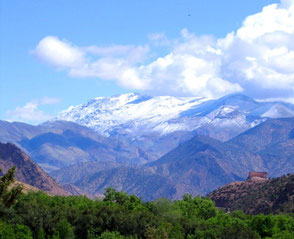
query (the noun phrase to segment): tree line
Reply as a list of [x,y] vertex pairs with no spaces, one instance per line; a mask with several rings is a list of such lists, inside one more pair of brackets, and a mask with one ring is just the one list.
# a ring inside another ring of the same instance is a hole
[[182,200],[172,201],[163,197],[151,202],[144,202],[135,195],[129,195],[124,192],[119,192],[111,188],[107,189],[103,199],[92,200],[84,196],[71,196],[67,197],[57,196],[50,196],[43,192],[31,192],[24,194],[19,186],[11,187],[14,177],[15,168],[11,168],[5,175],[0,178],[0,239],[69,239],[73,238],[98,239],[135,239],[139,238],[154,239],[170,238],[175,239],[196,239],[200,238],[207,239],[211,238],[215,239],[246,238],[250,239],[267,238],[281,238],[289,239],[294,238],[294,214],[266,215],[249,215],[239,211],[227,213],[215,207],[214,202],[209,199],[198,196],[184,195]]

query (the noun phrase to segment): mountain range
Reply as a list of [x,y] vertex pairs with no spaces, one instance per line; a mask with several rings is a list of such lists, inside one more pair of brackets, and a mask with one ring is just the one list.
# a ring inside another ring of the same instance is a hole
[[[146,200],[152,200],[159,197],[168,197],[174,199],[180,199],[186,192],[195,195],[199,194],[204,195],[216,188],[220,186],[234,181],[243,180],[247,177],[249,171],[267,171],[271,177],[275,177],[294,172],[294,164],[293,155],[290,150],[293,143],[294,118],[286,118],[282,119],[271,119],[241,134],[226,142],[222,142],[207,136],[196,135],[191,139],[182,143],[177,147],[159,159],[141,166],[133,166],[111,165],[107,162],[103,164],[99,163],[86,163],[79,165],[73,165],[54,172],[51,175],[62,183],[71,183],[81,188],[89,193],[103,193],[105,187],[113,187],[130,193],[134,193]],[[152,193],[147,190],[141,190],[148,187],[152,187]],[[273,155],[272,149],[278,145],[281,146],[275,150]],[[259,148],[256,150],[257,143],[259,143]]]
[[134,164],[145,162],[148,158],[148,154],[146,153],[138,147],[133,146],[123,140],[111,139],[100,135],[91,129],[71,122],[61,121],[56,121],[48,122],[35,126],[17,122],[12,122],[0,121],[0,142],[10,142],[18,146],[31,156],[32,159],[48,172],[52,171],[77,163],[92,161],[105,161],[122,162],[126,163],[131,162]]
[[114,139],[120,140],[138,148],[142,151],[147,153],[149,159],[142,160],[143,163],[157,159],[161,157],[175,148],[181,143],[186,141],[197,134],[204,135],[222,141],[226,141],[255,126],[271,118],[285,118],[294,117],[294,105],[282,102],[260,102],[241,94],[236,94],[225,96],[219,99],[210,99],[198,97],[183,97],[161,96],[154,97],[132,93],[110,97],[100,97],[92,99],[84,104],[76,106],[72,106],[68,109],[59,113],[55,119],[73,122],[91,128],[101,135]]
[[176,199],[187,193],[204,195],[224,184],[246,178],[248,171],[268,171],[270,176],[280,176],[294,171],[293,149],[294,135],[294,105],[281,102],[260,102],[240,94],[226,96],[219,99],[166,97],[151,97],[133,93],[117,96],[95,98],[82,105],[72,107],[60,113],[55,119],[36,126],[15,122],[0,121],[0,142],[11,142],[20,147],[57,180],[78,194],[79,190],[92,195],[101,195],[107,186],[135,194],[146,200],[152,200],[162,196]]
[[105,136],[124,135],[128,135],[134,141],[152,134],[159,136],[167,135],[174,132],[185,131],[185,132],[200,131],[213,138],[220,140],[225,141],[258,124],[264,121],[268,118],[275,118],[294,117],[294,105],[281,102],[259,102],[249,97],[239,94],[230,95],[217,99],[210,99],[198,97],[183,97],[161,96],[153,97],[132,93],[110,97],[100,97],[92,99],[84,104],[69,107],[68,109],[59,113],[55,120],[62,120],[74,122],[92,128],[100,134]]
[[93,99],[82,105],[71,107],[67,110],[60,113],[54,120],[35,126],[17,122],[0,121],[0,142],[11,142],[22,148],[27,153],[48,172],[56,170],[77,163],[106,160],[106,161],[121,162],[133,164],[144,164],[158,159],[195,135],[205,135],[222,141],[226,141],[270,118],[280,118],[294,116],[294,105],[278,102],[258,102],[246,96],[238,94],[226,96],[216,100],[211,100],[198,97],[183,98],[167,96],[152,97],[131,93],[112,97],[101,97]]

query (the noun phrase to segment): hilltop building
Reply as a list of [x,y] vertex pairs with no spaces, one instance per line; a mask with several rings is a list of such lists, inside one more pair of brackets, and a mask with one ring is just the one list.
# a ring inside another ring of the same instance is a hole
[[246,180],[247,181],[263,181],[268,180],[268,177],[267,172],[249,172],[249,174]]

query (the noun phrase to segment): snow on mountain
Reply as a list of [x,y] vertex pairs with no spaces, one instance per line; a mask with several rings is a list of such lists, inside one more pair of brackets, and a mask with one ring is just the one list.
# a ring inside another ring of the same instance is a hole
[[199,97],[186,97],[158,96],[154,97],[132,93],[109,97],[100,97],[89,100],[87,103],[76,106],[72,106],[68,109],[59,113],[55,120],[59,120],[72,121],[77,123],[94,129],[101,134],[107,136],[118,134],[124,134],[136,137],[156,133],[160,135],[164,135],[178,131],[198,131],[221,140],[226,140],[264,121],[268,118],[285,117],[294,116],[294,106],[288,104],[273,102],[258,102],[251,98],[240,94],[226,96],[215,100]]
[[155,97],[143,96],[135,93],[131,93],[110,97],[101,97],[95,98],[82,105],[72,106],[68,109],[59,113],[55,120],[61,120],[72,121],[88,127],[93,128],[100,133],[108,136],[112,130],[118,127],[123,128],[127,131],[137,132],[138,131],[150,131],[172,132],[178,130],[191,130],[191,127],[187,127],[187,123],[169,122],[171,120],[179,117],[181,113],[190,109],[195,106],[207,101],[208,99],[197,97],[187,97],[183,98],[168,96],[159,96]]
[[289,109],[283,105],[279,104],[274,104],[269,110],[262,115],[263,117],[276,118],[285,118],[294,117],[294,111],[290,109]]

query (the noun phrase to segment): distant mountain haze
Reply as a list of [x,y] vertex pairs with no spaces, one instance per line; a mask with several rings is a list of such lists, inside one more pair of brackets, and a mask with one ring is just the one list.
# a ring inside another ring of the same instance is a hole
[[[36,162],[48,172],[77,163],[106,160],[108,161],[129,163],[130,161],[135,164],[142,163],[149,160],[149,155],[138,147],[133,146],[123,140],[111,139],[100,135],[91,129],[71,122],[61,121],[46,122],[40,125],[34,126],[16,122],[10,123],[4,121],[0,121],[0,140],[3,142],[11,142],[17,145],[26,151],[32,158]],[[25,130],[22,131],[22,126]],[[30,127],[31,131],[27,130]]]

